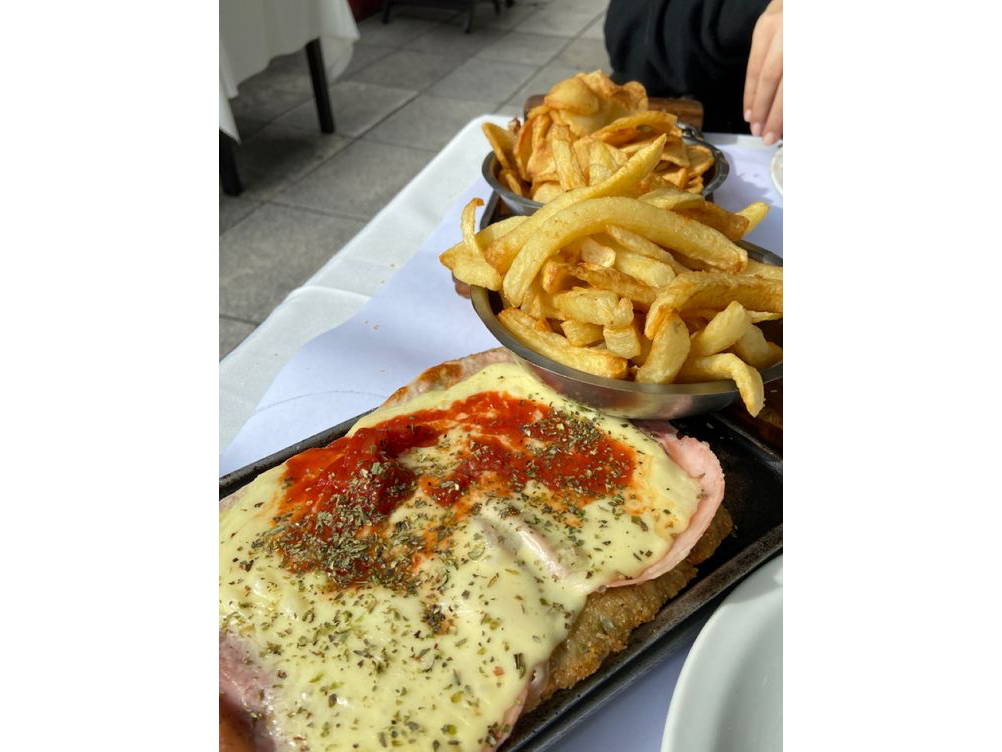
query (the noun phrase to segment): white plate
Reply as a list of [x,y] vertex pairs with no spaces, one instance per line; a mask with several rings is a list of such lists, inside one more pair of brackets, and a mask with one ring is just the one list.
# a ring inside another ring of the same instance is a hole
[[782,748],[782,559],[781,555],[760,568],[737,587],[711,616],[695,641],[682,669],[670,705],[661,746],[662,752],[780,752]]
[[773,158],[771,164],[770,172],[773,183],[781,196],[783,195],[783,149],[781,143]]

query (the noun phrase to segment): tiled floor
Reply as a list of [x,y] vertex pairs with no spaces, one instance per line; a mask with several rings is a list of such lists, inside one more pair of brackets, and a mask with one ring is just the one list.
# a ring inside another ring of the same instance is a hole
[[580,70],[609,69],[601,29],[607,0],[523,0],[495,15],[490,1],[478,5],[472,34],[462,33],[465,14],[435,9],[396,7],[390,25],[381,24],[378,14],[359,23],[360,36],[348,69],[330,86],[337,129],[335,136],[320,132],[304,52],[274,59],[267,70],[242,83],[232,105],[243,142],[236,155],[245,191],[239,198],[220,195],[220,359],[238,345],[283,299],[329,259],[472,118],[485,113],[519,114],[527,95],[545,92],[552,84]]

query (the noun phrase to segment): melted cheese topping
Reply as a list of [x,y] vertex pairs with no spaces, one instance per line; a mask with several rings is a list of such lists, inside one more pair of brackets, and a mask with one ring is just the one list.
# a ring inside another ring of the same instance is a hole
[[[463,515],[452,519],[446,540],[414,558],[414,579],[405,587],[375,582],[338,589],[321,569],[294,572],[283,558],[260,543],[276,530],[276,519],[288,508],[289,466],[275,467],[238,492],[220,514],[220,627],[247,649],[248,657],[268,677],[260,697],[272,735],[292,749],[316,751],[395,748],[476,750],[494,745],[510,731],[503,724],[504,713],[520,702],[535,666],[544,662],[567,634],[589,593],[614,580],[635,576],[665,555],[675,535],[685,529],[698,503],[699,485],[671,461],[659,445],[627,421],[598,414],[555,393],[513,362],[492,365],[447,390],[427,392],[400,406],[377,410],[359,421],[348,436],[401,416],[452,405],[483,392],[500,392],[594,426],[602,434],[632,449],[635,462],[626,487],[596,496],[572,509],[554,503],[554,491],[531,479],[515,493],[500,496],[491,485],[474,485],[465,491]],[[419,478],[410,497],[394,508],[386,520],[391,529],[422,529],[451,512],[432,497],[422,475],[456,465],[456,446],[470,439],[458,423],[429,446],[408,449],[399,460]]]

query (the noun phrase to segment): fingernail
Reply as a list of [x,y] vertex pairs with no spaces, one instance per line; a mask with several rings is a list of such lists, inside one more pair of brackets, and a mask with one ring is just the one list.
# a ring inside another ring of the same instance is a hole
[[751,119],[751,115],[752,113],[750,108],[745,110],[744,114],[744,118],[745,122],[749,122]]
[[762,123],[754,123],[751,127],[751,131],[752,135],[757,137],[761,135],[762,127]]
[[763,141],[765,145],[771,145],[776,142],[777,139],[775,133],[770,131],[764,137]]

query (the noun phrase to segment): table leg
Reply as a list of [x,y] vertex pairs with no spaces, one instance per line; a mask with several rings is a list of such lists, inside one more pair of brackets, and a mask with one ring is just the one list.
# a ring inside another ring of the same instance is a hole
[[306,44],[306,52],[309,64],[311,78],[321,131],[328,134],[335,132],[335,126],[327,84],[326,70],[319,39],[315,39]]
[[382,18],[381,20],[383,24],[388,24],[390,19],[390,9],[392,4],[392,0],[384,0],[383,5],[382,14]]
[[231,196],[238,196],[243,190],[237,169],[235,157],[235,150],[236,142],[229,136],[220,130],[219,137],[220,177],[224,193]]
[[500,0],[493,0],[493,3],[496,15],[499,15],[501,10],[500,4]]
[[476,4],[477,0],[470,0],[468,14],[464,29],[464,33],[468,34],[471,32],[475,9]]

